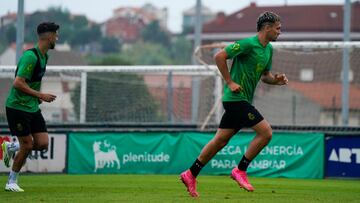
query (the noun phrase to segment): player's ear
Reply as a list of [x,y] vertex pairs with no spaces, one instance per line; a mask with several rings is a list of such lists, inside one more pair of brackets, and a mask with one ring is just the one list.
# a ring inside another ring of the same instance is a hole
[[274,24],[266,24],[264,27],[265,31],[267,31],[271,30],[271,29],[273,25]]

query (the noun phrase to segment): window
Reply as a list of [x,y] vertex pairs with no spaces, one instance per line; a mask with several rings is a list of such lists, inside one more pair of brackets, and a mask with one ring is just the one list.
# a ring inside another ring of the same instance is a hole
[[336,18],[338,16],[336,12],[331,12],[330,15],[331,18]]
[[313,69],[305,68],[307,69],[301,69],[300,74],[300,80],[303,81],[313,81],[314,77]]
[[[348,80],[349,78],[349,82],[352,82],[354,77],[353,71],[350,69],[349,70],[349,76]],[[343,73],[341,70],[341,74],[340,78],[341,77],[340,79],[342,82],[343,78]]]

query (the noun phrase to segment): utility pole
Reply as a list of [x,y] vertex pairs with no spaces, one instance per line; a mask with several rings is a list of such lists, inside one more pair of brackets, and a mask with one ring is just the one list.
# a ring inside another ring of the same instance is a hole
[[23,51],[24,35],[24,0],[18,0],[18,9],[17,13],[16,32],[16,61],[15,63],[17,64],[21,56]]
[[[345,46],[344,45],[343,52],[343,59],[342,64],[343,68],[342,75],[342,125],[344,126],[348,126],[349,118],[349,47]],[[351,27],[350,29],[351,17],[351,4],[350,0],[345,0],[344,7],[344,17],[343,26],[344,40],[343,38],[344,43],[345,43],[350,41],[350,33]]]
[[[192,123],[196,123],[198,121],[198,117],[200,98],[200,78],[197,76],[193,76],[192,79],[192,115],[191,119]],[[201,45],[201,41],[202,23],[202,7],[201,0],[197,0],[196,2],[195,17],[195,23],[194,44],[194,50]],[[193,55],[193,64],[196,65],[199,63],[196,60],[195,55]]]

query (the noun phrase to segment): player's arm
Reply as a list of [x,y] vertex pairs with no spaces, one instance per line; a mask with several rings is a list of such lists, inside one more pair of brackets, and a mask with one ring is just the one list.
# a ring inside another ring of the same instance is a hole
[[30,88],[26,82],[26,78],[21,77],[17,76],[14,81],[13,84],[14,88],[15,88],[20,91],[31,96],[38,98],[43,101],[47,102],[51,102],[55,100],[56,96],[55,95],[42,93],[31,88]]
[[223,48],[222,50],[215,54],[214,58],[218,68],[226,83],[233,93],[234,92],[238,92],[242,90],[242,87],[238,84],[234,82],[231,78],[226,61],[228,57],[227,53]]
[[15,79],[13,83],[14,88],[15,88],[20,91],[31,96],[38,98],[40,101],[51,102],[56,98],[56,96],[49,94],[40,93],[40,92],[31,88],[26,82],[26,80],[30,80],[32,77],[34,69],[35,66],[37,61],[37,57],[31,52],[29,51],[25,51],[23,55],[20,59],[18,65],[18,70]]
[[285,74],[277,74],[273,75],[270,71],[265,71],[262,75],[261,80],[265,83],[273,85],[284,85],[288,84],[288,80]]

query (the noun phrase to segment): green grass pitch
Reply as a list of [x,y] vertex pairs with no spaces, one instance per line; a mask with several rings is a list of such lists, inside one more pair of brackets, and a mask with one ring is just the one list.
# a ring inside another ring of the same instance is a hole
[[[360,180],[315,180],[271,178],[262,178],[250,177],[251,182],[255,188],[255,192],[247,192],[239,188],[237,184],[227,176],[199,176],[198,181],[198,191],[201,197],[197,199],[190,198],[185,190],[177,175],[20,175],[19,182],[25,193],[13,193],[0,190],[0,202],[18,203],[16,202],[37,203],[47,202],[52,203],[78,203],[127,202],[239,202],[289,202],[293,203],[298,202],[360,202]],[[0,177],[1,187],[4,187],[7,179],[7,175],[3,173]]]

